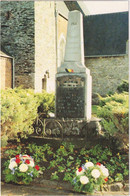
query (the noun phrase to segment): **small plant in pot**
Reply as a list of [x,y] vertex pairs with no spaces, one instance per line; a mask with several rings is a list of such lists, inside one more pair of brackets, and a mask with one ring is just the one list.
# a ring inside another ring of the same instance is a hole
[[24,154],[26,155],[23,155],[19,154],[21,155],[17,155],[9,160],[7,160],[4,164],[5,168],[3,172],[5,176],[5,182],[13,182],[17,184],[29,184],[34,178],[38,177],[41,171],[41,170],[37,164],[36,166],[34,160],[31,156]]

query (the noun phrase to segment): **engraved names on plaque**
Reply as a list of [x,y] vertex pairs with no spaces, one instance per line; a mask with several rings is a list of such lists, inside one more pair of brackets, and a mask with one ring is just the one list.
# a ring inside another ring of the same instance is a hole
[[74,76],[70,75],[72,76],[64,76],[57,78],[57,91],[56,98],[57,96],[56,103],[57,106],[56,111],[56,116],[60,118],[84,118],[84,112],[85,112],[84,108],[85,100],[84,102],[85,96],[85,78],[80,76]]

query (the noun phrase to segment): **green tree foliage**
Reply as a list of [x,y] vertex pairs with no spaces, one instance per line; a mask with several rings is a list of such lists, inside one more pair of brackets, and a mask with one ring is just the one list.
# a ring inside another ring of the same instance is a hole
[[128,144],[128,139],[127,141],[128,135],[129,125],[128,120],[129,122],[129,105],[128,100],[129,102],[129,97],[128,92],[124,92],[120,94],[116,93],[114,95],[108,96],[104,98],[100,96],[99,95],[100,101],[100,105],[98,108],[97,115],[102,118],[102,124],[106,132],[105,133],[106,136],[112,136],[116,137],[121,143],[121,141],[125,143],[126,144]]

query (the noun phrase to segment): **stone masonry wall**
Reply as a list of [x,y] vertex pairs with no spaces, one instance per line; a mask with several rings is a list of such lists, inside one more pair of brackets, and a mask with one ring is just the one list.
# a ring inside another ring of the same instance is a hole
[[[46,87],[47,92],[50,92],[55,90],[55,83],[56,63],[56,46],[55,17],[55,12],[54,5],[55,7],[54,1],[35,1],[35,91],[37,92],[41,92],[42,90],[42,79],[46,76],[46,80],[47,84],[46,83],[47,89]],[[45,73],[48,71],[49,75]]]
[[22,85],[23,87],[30,88],[34,88],[34,2],[32,1],[2,1],[1,3],[0,1],[1,7],[1,43],[2,45],[9,54],[13,57],[14,57],[15,73],[15,86],[17,86]]
[[123,79],[128,80],[129,73],[129,69],[128,64],[129,66],[128,59],[128,55],[124,55],[126,56],[110,57],[100,57],[94,58],[86,57],[85,60],[85,64],[88,69],[90,69],[90,71],[92,78],[92,89],[93,99],[96,95],[96,93],[98,93],[103,96],[107,94],[110,91],[115,92],[117,88],[117,86],[121,83]]

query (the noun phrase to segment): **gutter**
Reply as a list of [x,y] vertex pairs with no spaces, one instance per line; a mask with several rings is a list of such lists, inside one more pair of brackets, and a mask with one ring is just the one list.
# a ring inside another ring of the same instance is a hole
[[122,56],[126,56],[128,54],[116,54],[114,55],[100,55],[86,56],[83,57],[87,58],[94,58],[107,57],[115,57]]
[[55,15],[55,33],[56,47],[56,71],[57,73],[58,61],[58,27],[57,20],[58,12],[56,6],[56,1],[55,4],[54,8],[55,10],[54,9]]
[[14,58],[12,58],[12,88],[15,88],[15,69],[14,62]]

